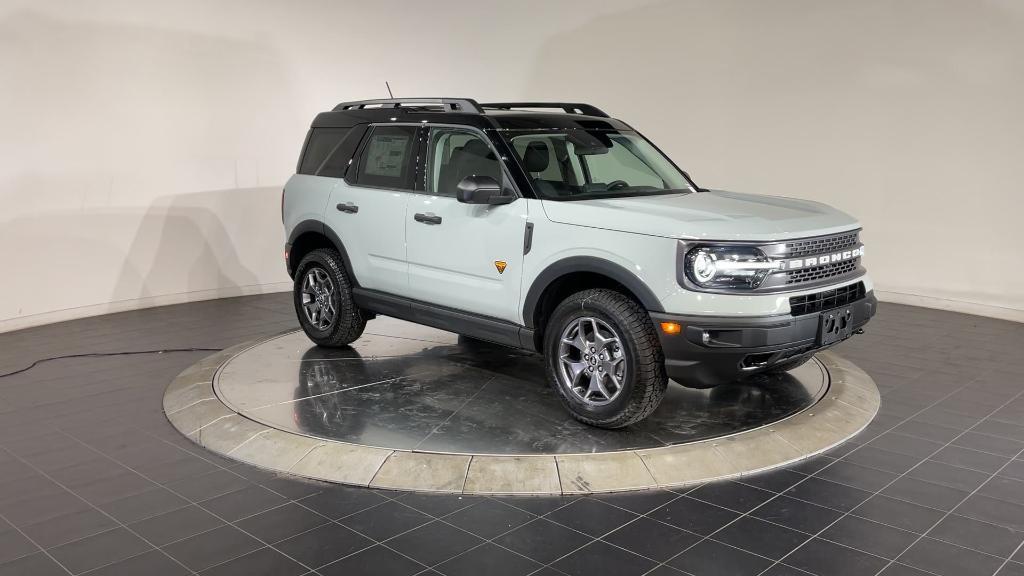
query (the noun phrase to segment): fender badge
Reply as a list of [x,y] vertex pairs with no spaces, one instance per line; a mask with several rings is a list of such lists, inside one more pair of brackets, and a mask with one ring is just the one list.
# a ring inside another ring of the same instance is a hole
[[499,261],[494,261],[494,264],[499,274],[503,274],[508,264],[504,261],[498,260]]

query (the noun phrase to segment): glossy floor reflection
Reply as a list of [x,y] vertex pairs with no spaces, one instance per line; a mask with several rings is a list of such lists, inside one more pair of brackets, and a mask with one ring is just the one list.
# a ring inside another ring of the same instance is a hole
[[[72,358],[43,363],[28,371],[0,379],[0,575],[280,575],[334,576],[441,574],[445,576],[613,574],[617,576],[876,575],[1021,576],[1024,572],[1024,348],[1024,324],[882,302],[866,333],[839,345],[836,353],[868,371],[882,392],[881,410],[870,426],[841,447],[782,469],[686,489],[576,497],[473,497],[359,489],[275,474],[211,454],[180,434],[161,412],[166,384],[208,352]],[[46,356],[191,347],[219,348],[297,328],[290,292],[216,300],[113,314],[0,334],[0,373],[17,370]]]
[[347,349],[317,348],[299,331],[264,342],[232,359],[223,369],[216,384],[220,399],[243,415],[273,427],[314,436],[385,448],[476,454],[519,454],[586,453],[658,447],[725,435],[770,424],[812,405],[827,389],[827,373],[814,361],[788,374],[761,377],[708,390],[693,390],[672,383],[660,408],[646,420],[623,430],[609,431],[589,427],[571,419],[547,383],[541,356],[463,338],[449,333],[390,319],[372,320],[365,335]]

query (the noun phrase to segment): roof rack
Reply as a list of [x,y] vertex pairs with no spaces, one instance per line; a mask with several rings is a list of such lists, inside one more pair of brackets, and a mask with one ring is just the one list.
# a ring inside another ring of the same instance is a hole
[[483,110],[475,100],[463,98],[392,98],[388,99],[366,100],[340,103],[332,110],[336,111],[351,110],[358,110],[370,108],[396,108],[439,107],[444,112],[454,112],[484,114]]
[[380,99],[343,102],[337,105],[333,110],[338,111],[372,109],[423,108],[429,108],[433,111],[465,113],[472,114],[485,114],[485,109],[498,110],[526,109],[535,108],[560,109],[570,114],[586,115],[607,118],[609,115],[593,105],[582,103],[560,102],[519,102],[479,103],[472,99],[464,98],[419,98],[398,98]]
[[495,109],[506,110],[528,108],[559,108],[570,114],[578,114],[601,117],[609,117],[609,115],[593,105],[582,103],[556,102],[504,102],[500,103],[483,103],[478,105],[485,109]]

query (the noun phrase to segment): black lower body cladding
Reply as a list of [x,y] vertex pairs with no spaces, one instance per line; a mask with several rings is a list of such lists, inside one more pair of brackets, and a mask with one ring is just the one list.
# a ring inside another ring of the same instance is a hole
[[[650,313],[656,327],[665,322],[678,323],[682,328],[680,333],[670,335],[659,329],[658,334],[664,353],[667,376],[679,383],[694,388],[708,388],[781,366],[792,366],[805,358],[842,340],[823,336],[822,315],[831,311],[794,316],[788,315],[748,318],[675,315],[662,313]],[[844,336],[862,328],[875,313],[878,301],[871,291],[864,297],[838,309],[851,312],[850,325],[845,327]]]

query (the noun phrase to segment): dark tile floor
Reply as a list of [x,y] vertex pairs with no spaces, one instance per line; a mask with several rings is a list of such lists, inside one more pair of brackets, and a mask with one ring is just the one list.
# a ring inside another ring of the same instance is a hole
[[[23,374],[0,378],[0,576],[43,574],[201,574],[208,575],[502,574],[801,575],[1023,575],[1024,566],[1024,325],[883,303],[867,333],[840,346],[839,351],[873,375],[883,394],[881,412],[863,433],[829,453],[784,469],[742,479],[676,491],[654,491],[579,498],[480,498],[383,492],[328,485],[274,475],[206,453],[174,432],[160,411],[163,388],[175,374],[203,356],[202,352],[83,358],[46,362]],[[52,355],[190,347],[218,348],[293,327],[288,295],[269,295],[176,306],[100,317],[0,335],[0,374]]]

